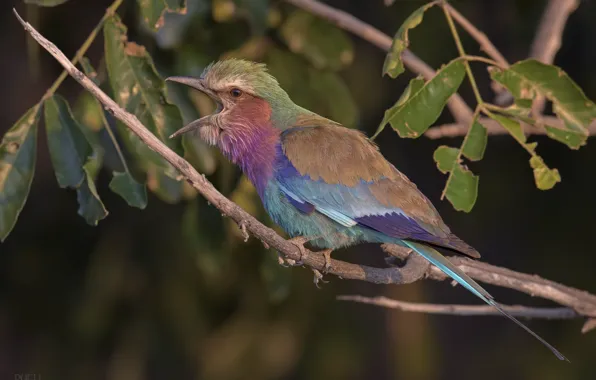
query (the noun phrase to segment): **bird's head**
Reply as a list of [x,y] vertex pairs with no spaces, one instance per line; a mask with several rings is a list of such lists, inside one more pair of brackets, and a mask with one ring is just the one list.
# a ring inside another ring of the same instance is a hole
[[293,103],[274,77],[268,73],[264,64],[238,59],[228,59],[213,63],[206,67],[200,77],[168,77],[168,81],[181,83],[203,92],[216,102],[217,108],[214,114],[205,116],[188,124],[170,136],[172,138],[188,132],[198,133],[202,139],[213,145],[220,145],[227,134],[229,140],[237,140],[239,135],[250,133],[252,128],[266,124],[276,126],[285,124],[283,120],[292,116],[291,114],[299,108]]

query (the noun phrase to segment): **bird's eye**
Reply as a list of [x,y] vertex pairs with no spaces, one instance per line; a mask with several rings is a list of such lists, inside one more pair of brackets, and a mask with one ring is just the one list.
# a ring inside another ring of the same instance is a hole
[[242,95],[242,91],[237,88],[234,88],[230,90],[230,92],[231,96],[237,98],[241,96]]

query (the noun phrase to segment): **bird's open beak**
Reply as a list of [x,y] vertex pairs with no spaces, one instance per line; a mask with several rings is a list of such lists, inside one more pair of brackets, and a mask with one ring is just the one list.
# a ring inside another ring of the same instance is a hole
[[[215,100],[217,100],[215,95],[212,91],[205,87],[201,79],[192,77],[173,76],[166,78],[166,81],[181,83],[198,90],[206,94]],[[200,129],[204,125],[210,124],[211,116],[213,115],[208,115],[203,117],[188,124],[171,135],[170,134],[169,138],[174,138],[191,131]]]

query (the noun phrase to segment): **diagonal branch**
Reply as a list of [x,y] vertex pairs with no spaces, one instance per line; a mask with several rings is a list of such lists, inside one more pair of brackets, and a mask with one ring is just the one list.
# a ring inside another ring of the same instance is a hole
[[[186,161],[169,148],[141,124],[137,117],[123,109],[71,63],[67,57],[51,42],[46,39],[27,23],[14,11],[25,30],[63,66],[71,76],[103,104],[106,109],[125,125],[153,150],[159,154],[178,170],[189,183],[213,205],[268,246],[276,249],[287,259],[302,263],[314,270],[324,270],[326,261],[323,255],[305,249],[301,250],[293,243],[281,237],[272,229],[264,225],[237,205],[218,192],[212,184]],[[516,272],[487,264],[461,258],[451,258],[466,273],[477,280],[518,290],[533,295],[549,299],[571,308],[583,316],[596,317],[596,296],[583,291],[565,286],[539,277]],[[442,280],[446,278],[436,267],[414,260],[408,260],[409,253],[390,245],[383,245],[384,249],[396,257],[407,260],[405,267],[377,268],[354,264],[332,259],[330,273],[342,278],[386,284],[403,284],[427,277],[437,280]]]
[[[381,296],[377,297],[368,297],[357,295],[342,295],[337,297],[338,300],[356,302],[409,312],[447,315],[470,316],[501,316],[502,314],[492,306],[488,305],[464,305],[450,304],[446,305],[411,302],[396,300]],[[570,319],[582,317],[572,309],[564,307],[552,308],[529,307],[516,305],[512,306],[503,305],[502,308],[509,313],[514,316],[529,318],[558,319]]]
[[[335,25],[356,35],[385,51],[389,51],[392,43],[392,38],[370,25],[365,23],[352,15],[348,13],[319,2],[315,0],[286,0],[286,2],[327,20]],[[407,48],[402,54],[402,58],[405,66],[413,72],[424,76],[428,80],[435,76],[436,72],[428,65],[409,50]],[[458,123],[469,123],[473,113],[471,109],[458,94],[455,94],[449,99],[448,106],[451,112]]]

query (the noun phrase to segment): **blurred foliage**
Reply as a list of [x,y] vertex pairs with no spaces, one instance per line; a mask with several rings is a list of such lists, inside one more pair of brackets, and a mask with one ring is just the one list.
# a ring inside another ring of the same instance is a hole
[[[45,378],[163,379],[168,378],[237,379],[476,378],[554,378],[585,378],[589,365],[563,369],[545,362],[542,352],[513,327],[511,334],[521,335],[516,355],[498,354],[511,351],[503,329],[486,329],[487,320],[479,319],[476,331],[468,320],[444,319],[446,333],[430,331],[426,317],[396,314],[384,321],[384,311],[332,303],[336,288],[378,294],[382,288],[334,280],[318,292],[306,271],[279,266],[274,252],[252,237],[247,240],[238,226],[204,201],[174,170],[111,116],[87,92],[69,96],[50,93],[8,129],[0,144],[0,229],[3,294],[0,312],[0,337],[6,337],[0,361],[0,375],[37,372]],[[213,148],[194,138],[170,140],[166,136],[184,124],[213,111],[213,104],[202,94],[163,82],[168,75],[198,75],[210,61],[234,56],[264,62],[296,103],[355,129],[378,124],[377,118],[391,102],[374,138],[389,124],[400,137],[418,137],[440,120],[448,97],[466,84],[463,59],[451,60],[445,47],[439,9],[419,2],[400,2],[388,9],[379,4],[334,4],[392,31],[398,29],[382,70],[383,59],[373,55],[363,43],[325,21],[277,0],[118,0],[119,15],[107,14],[103,28],[103,47],[94,59],[79,62],[87,74],[122,106],[134,113],[155,135],[186,158],[224,194],[280,233],[266,216],[253,186]],[[550,169],[521,132],[520,121],[538,124],[530,116],[528,99],[539,93],[548,96],[556,115],[565,121],[564,128],[545,125],[548,137],[576,150],[587,142],[585,127],[594,117],[594,105],[571,78],[557,67],[523,60],[507,69],[490,65],[490,76],[511,91],[516,100],[512,106],[491,109],[487,115],[500,122],[531,156],[530,163],[538,189],[552,188],[561,179],[557,169]],[[470,211],[477,201],[479,180],[462,160],[485,161],[485,170],[497,172],[505,158],[486,158],[487,130],[476,121],[459,147],[439,146],[433,155],[439,171],[449,175],[443,191],[456,210]],[[517,198],[504,190],[510,178],[526,178],[519,158],[508,145],[503,151],[513,162],[499,179],[486,174],[486,199],[479,207],[494,220],[500,216],[514,225],[526,223],[524,218],[511,216]],[[594,225],[581,222],[560,246],[542,237],[562,233],[561,226],[540,226],[534,240],[541,260],[530,268],[535,272],[549,269],[546,248],[569,250],[569,242]],[[432,60],[447,62],[431,80],[405,76],[400,54],[408,47]],[[587,357],[596,347],[588,338],[577,335],[575,325],[545,337],[571,357]],[[420,141],[409,160],[403,160],[404,143],[386,135],[377,142],[390,141],[388,156],[428,174],[429,142]],[[528,19],[537,21],[539,14],[528,14],[529,1],[508,2],[498,20],[516,19],[505,34],[514,42]],[[88,32],[88,21],[80,26],[55,21],[58,14],[39,11],[46,30],[62,30],[67,41]],[[523,239],[513,233],[496,239],[481,230],[475,219],[466,226],[470,232],[513,250]],[[31,4],[50,6],[66,3],[54,12],[82,3],[75,0],[24,0]],[[563,274],[559,281],[592,278],[589,265],[579,264],[586,270]],[[38,191],[24,210],[37,163]],[[419,295],[421,287],[392,290],[405,297]],[[366,246],[354,260],[375,263]],[[478,11],[485,5],[468,2],[453,5]],[[23,353],[10,345],[22,340],[29,350]],[[574,286],[590,288],[594,282],[577,280]],[[24,215],[13,235],[7,239],[23,209]],[[570,176],[581,171],[575,164],[566,168]],[[429,189],[440,186],[424,173]],[[382,82],[380,72],[387,73],[395,82]],[[585,203],[549,207],[583,208]],[[585,195],[565,198],[570,202],[589,198]],[[56,193],[56,182],[69,190]],[[21,110],[31,106],[19,97]],[[88,229],[80,225],[83,221],[98,228]],[[43,182],[55,170],[49,186]],[[557,161],[560,153],[544,157]],[[460,373],[465,364],[471,375]],[[481,23],[490,29],[490,17]],[[540,145],[554,150],[547,140]],[[507,201],[511,208],[497,206]]]

